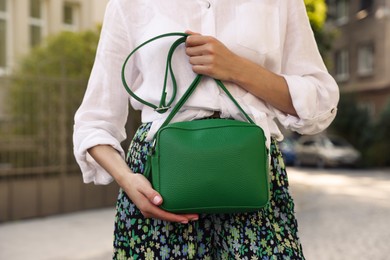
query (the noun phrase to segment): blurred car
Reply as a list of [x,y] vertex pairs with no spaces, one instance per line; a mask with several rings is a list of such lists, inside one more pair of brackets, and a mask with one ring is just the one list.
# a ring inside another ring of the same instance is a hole
[[281,150],[284,161],[286,165],[294,165],[295,163],[296,156],[295,147],[296,142],[294,139],[287,137],[285,137],[279,144],[279,149]]
[[297,143],[295,147],[296,156],[295,163],[296,166],[305,165],[310,165],[317,166],[318,168],[342,166],[355,166],[358,161],[360,157],[360,153],[354,147],[341,137],[334,136],[318,135],[312,136],[304,136],[298,139]]

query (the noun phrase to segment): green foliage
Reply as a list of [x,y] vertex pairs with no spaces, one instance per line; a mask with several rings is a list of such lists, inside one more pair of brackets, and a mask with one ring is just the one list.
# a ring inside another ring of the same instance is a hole
[[359,107],[357,102],[355,96],[348,94],[341,94],[340,101],[338,107],[338,112],[337,116],[332,125],[334,131],[348,139],[351,143],[360,148],[366,147],[371,142],[372,137],[370,133],[373,127],[373,123],[371,119],[370,115],[366,109]]
[[19,68],[14,75],[15,80],[10,92],[10,111],[13,117],[24,123],[19,127],[15,131],[31,134],[36,134],[40,122],[54,119],[43,115],[47,115],[53,110],[59,110],[58,106],[63,99],[67,98],[67,103],[81,100],[93,63],[99,35],[99,31],[87,31],[82,33],[68,32],[63,32],[55,36],[48,38],[45,43],[33,49],[28,56],[23,59]]
[[372,143],[368,149],[367,154],[369,162],[374,162],[374,166],[390,166],[390,158],[389,154],[390,146],[390,101],[387,106],[382,113],[373,130],[374,137]]
[[367,162],[363,159],[367,157],[365,153],[367,147],[369,146],[372,140],[372,134],[373,124],[371,121],[370,116],[367,110],[359,107],[355,96],[350,94],[341,94],[340,101],[338,107],[338,113],[331,127],[331,131],[345,138],[362,153],[363,160],[361,160],[362,167]]
[[310,22],[311,25],[314,31],[318,31],[322,29],[326,20],[327,14],[327,6],[325,2],[325,0],[306,0],[304,1],[305,3],[307,12]]
[[342,94],[339,105],[338,114],[332,125],[330,130],[350,141],[362,154],[362,158],[360,166],[367,167],[375,167],[390,166],[390,157],[387,155],[390,148],[390,102],[377,121],[374,121],[369,113],[366,109],[359,107],[356,97],[350,94]]
[[[318,47],[323,58],[325,58],[327,53],[331,48],[332,41],[334,40],[336,33],[333,31],[328,29],[324,27],[327,17],[327,5],[325,0],[304,0],[305,4],[310,23],[314,33]],[[327,64],[330,62],[326,60]]]
[[21,66],[16,75],[30,75],[58,77],[77,78],[84,78],[88,77],[92,67],[99,35],[98,31],[88,31],[79,33],[71,32],[63,32],[55,36],[48,38],[46,42],[32,50],[30,54],[21,62]]
[[74,113],[80,104],[87,85],[87,80],[92,68],[99,36],[99,31],[89,31],[80,33],[70,32],[64,32],[49,38],[41,45],[35,48],[22,60],[18,69],[12,77],[13,81],[9,90],[8,109],[9,114],[12,119],[12,124],[9,131],[13,138],[22,138],[37,146],[32,149],[33,153],[19,154],[16,158],[23,158],[22,163],[14,161],[10,162],[13,166],[24,167],[30,167],[40,165],[55,165],[64,164],[71,156],[71,152],[64,152],[63,148],[70,151],[67,147],[72,147],[71,140]]
[[[94,61],[100,30],[81,32],[63,32],[49,38],[41,45],[33,49],[20,63],[19,68],[12,77],[12,83],[8,92],[7,109],[12,122],[7,129],[7,134],[13,140],[23,140],[26,147],[22,147],[18,153],[3,159],[0,155],[0,163],[8,163],[16,167],[55,166],[67,164],[71,165],[75,163],[72,151],[72,144],[73,120],[76,110],[79,106],[86,90],[88,80]],[[140,114],[131,110],[132,115],[127,126],[130,136],[140,122]],[[12,146],[20,147],[20,143],[12,142]]]

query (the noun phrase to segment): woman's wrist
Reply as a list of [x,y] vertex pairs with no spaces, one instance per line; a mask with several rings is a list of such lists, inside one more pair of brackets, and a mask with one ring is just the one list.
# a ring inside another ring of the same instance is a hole
[[116,181],[119,186],[125,190],[127,190],[130,183],[132,183],[131,178],[132,180],[132,176],[133,178],[135,174],[130,170],[125,170],[127,171],[122,171],[115,174],[115,176],[113,176],[114,180]]
[[88,153],[93,157],[95,161],[105,169],[114,179],[121,187],[128,181],[129,176],[133,175],[133,173],[117,150],[115,150],[112,146],[108,145],[98,145],[89,149],[88,148]]
[[232,65],[228,74],[229,76],[229,81],[243,87],[247,85],[248,85],[248,77],[247,75],[249,71],[253,70],[253,66],[255,66],[255,65],[246,59],[240,56],[236,55],[233,59]]

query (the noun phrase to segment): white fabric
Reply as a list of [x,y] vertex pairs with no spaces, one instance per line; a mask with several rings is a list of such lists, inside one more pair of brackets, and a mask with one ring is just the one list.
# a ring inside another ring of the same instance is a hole
[[[111,0],[107,7],[96,58],[83,102],[75,116],[74,135],[74,153],[83,173],[84,181],[105,184],[112,181],[112,177],[87,155],[87,149],[99,144],[110,144],[124,156],[120,143],[126,138],[125,125],[127,118],[129,97],[122,84],[120,74],[124,60],[134,47],[146,40],[160,34],[171,32],[183,32],[188,29],[202,34],[215,36],[234,52],[255,62],[274,72],[284,76],[288,84],[295,108],[299,117],[288,115],[272,107],[234,84],[226,83],[228,88],[247,113],[264,129],[269,141],[271,135],[281,141],[282,135],[273,119],[277,120],[285,127],[302,134],[314,134],[325,129],[335,117],[339,95],[338,87],[334,80],[328,73],[319,54],[307,17],[303,0],[207,0],[194,0],[190,1],[178,0]],[[158,104],[160,98],[167,52],[174,38],[165,38],[143,47],[129,63],[126,76],[128,84],[136,94],[151,103]],[[203,79],[200,86],[184,106],[184,111],[176,116],[175,121],[190,120],[210,115],[214,109],[222,112],[223,117],[242,118],[236,108],[211,79]],[[195,76],[190,67],[183,46],[179,46],[173,58],[173,65],[179,87],[177,99],[182,95]],[[142,122],[153,122],[148,139],[155,133],[167,115],[158,113],[131,98],[131,105],[136,109],[142,110]],[[168,87],[168,99],[171,92]]]

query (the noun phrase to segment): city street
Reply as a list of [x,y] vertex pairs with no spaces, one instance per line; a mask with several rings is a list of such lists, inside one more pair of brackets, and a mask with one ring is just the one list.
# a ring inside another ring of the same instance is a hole
[[[295,201],[301,239],[307,260],[365,260],[369,259],[382,260],[390,259],[390,226],[389,222],[390,210],[390,170],[320,170],[309,168],[288,168],[291,191]],[[114,219],[114,208],[88,211],[39,219],[0,224],[0,260],[7,259],[18,260],[22,259],[39,260],[101,260],[110,259],[112,238],[112,226]]]
[[306,168],[290,168],[288,171],[290,179],[291,190],[296,202],[296,208],[300,234],[306,258],[310,260],[364,260],[368,259],[385,260],[390,259],[390,170],[359,170],[355,171],[347,170],[321,170]]

